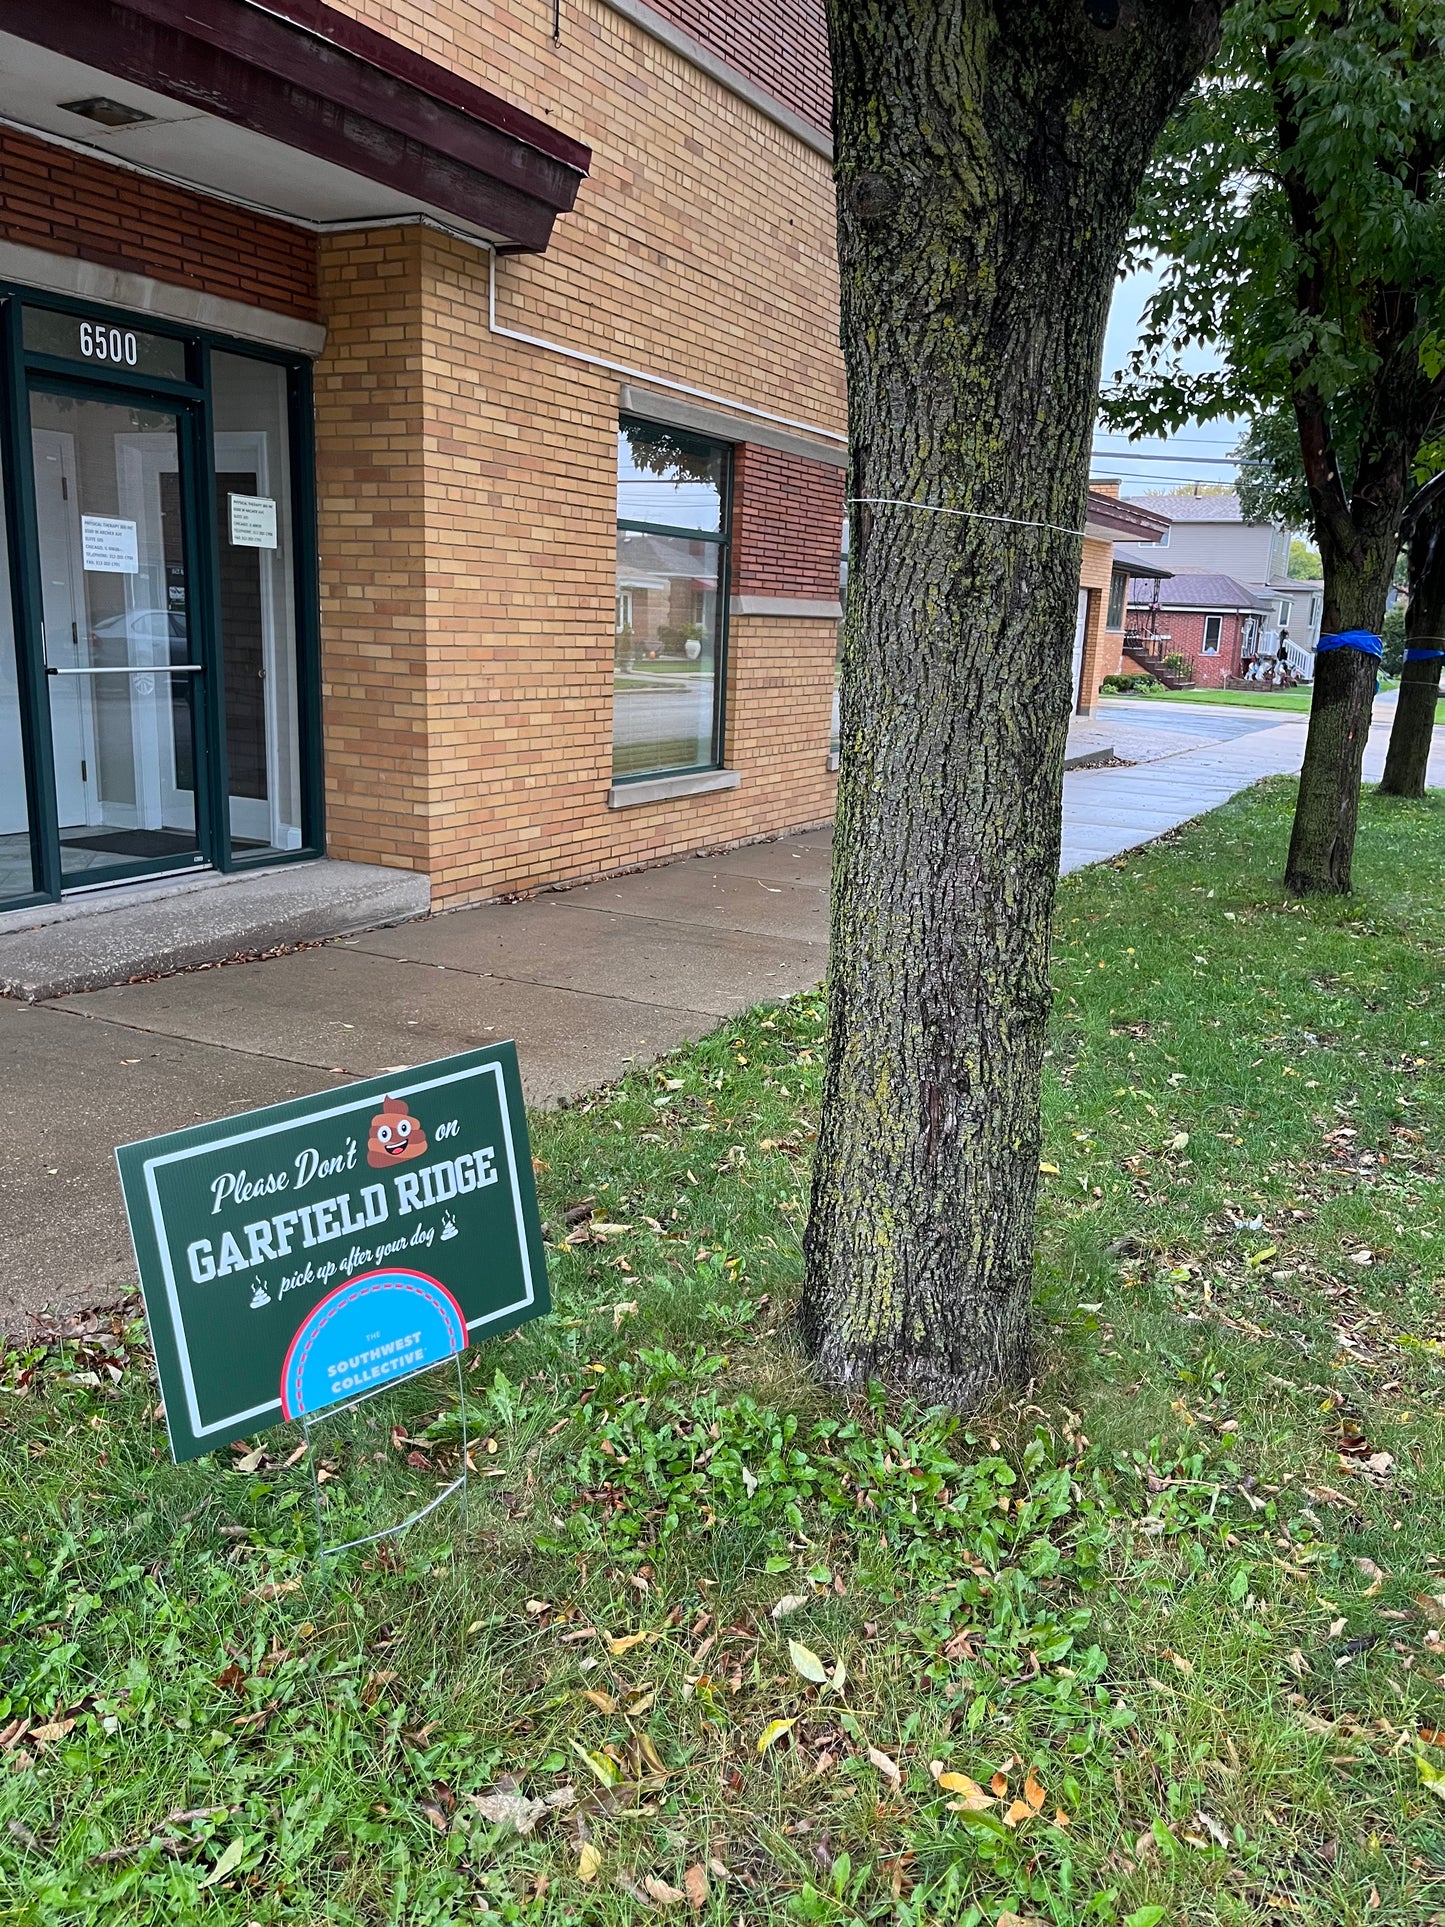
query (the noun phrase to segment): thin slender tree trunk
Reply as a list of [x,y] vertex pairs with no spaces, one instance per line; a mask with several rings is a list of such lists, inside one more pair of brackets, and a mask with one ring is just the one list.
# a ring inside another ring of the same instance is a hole
[[[1425,485],[1407,511],[1409,599],[1406,610],[1406,647],[1432,651],[1445,650],[1445,477],[1444,473]],[[1441,681],[1442,661],[1436,657],[1404,664],[1380,793],[1412,798],[1424,797]]]
[[1442,662],[1438,659],[1404,664],[1380,793],[1416,799],[1424,797],[1441,681]]
[[[1322,634],[1363,631],[1379,636],[1397,555],[1409,474],[1429,412],[1428,396],[1422,401],[1417,356],[1408,344],[1390,347],[1370,389],[1371,430],[1363,439],[1348,496],[1344,486],[1324,398],[1316,385],[1302,385],[1293,396],[1306,484],[1323,565],[1324,584]],[[1377,685],[1378,659],[1350,648],[1318,656],[1309,725],[1284,884],[1293,896],[1349,892],[1362,766]]]
[[[1379,659],[1352,649],[1337,649],[1317,656],[1307,739],[1285,875],[1285,889],[1295,896],[1349,892],[1363,760],[1378,681]],[[1327,537],[1323,543],[1325,583],[1322,635],[1360,630],[1379,635],[1395,554],[1393,536],[1376,541],[1367,558],[1331,556]]]
[[1026,1372],[1050,916],[1057,874],[1070,657],[1101,340],[1118,253],[1146,160],[1165,119],[1217,43],[1220,0],[828,0],[834,71],[843,341],[849,384],[852,509],[849,596],[842,655],[842,757],[833,884],[828,1067],[806,1250],[801,1329],[825,1377],[848,1385],[876,1374],[916,1395],[968,1408]]

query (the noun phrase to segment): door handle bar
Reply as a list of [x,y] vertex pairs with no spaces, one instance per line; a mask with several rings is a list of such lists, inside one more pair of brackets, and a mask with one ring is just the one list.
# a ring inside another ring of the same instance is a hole
[[186,665],[176,664],[62,667],[46,664],[46,673],[51,676],[75,675],[123,674],[130,675],[159,674],[204,674],[204,665]]

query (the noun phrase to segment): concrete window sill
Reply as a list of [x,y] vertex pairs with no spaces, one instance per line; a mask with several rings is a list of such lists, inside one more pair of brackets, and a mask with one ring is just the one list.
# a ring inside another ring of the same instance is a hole
[[614,784],[609,792],[608,807],[614,809],[626,809],[649,803],[737,788],[742,781],[740,772],[731,770],[710,770]]
[[754,595],[732,595],[730,599],[730,614],[735,617],[768,617],[840,621],[843,613],[841,601],[833,599],[817,599]]

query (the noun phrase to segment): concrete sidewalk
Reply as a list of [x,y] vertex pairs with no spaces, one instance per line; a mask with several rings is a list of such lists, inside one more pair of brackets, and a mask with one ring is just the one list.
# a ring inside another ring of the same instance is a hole
[[[0,999],[0,1052],[8,1093],[0,1118],[0,1329],[17,1332],[42,1308],[101,1304],[131,1288],[135,1275],[111,1153],[115,1144],[508,1037],[517,1039],[529,1101],[543,1105],[587,1089],[704,1032],[746,1005],[812,985],[824,974],[830,834],[821,830],[524,901],[450,913],[275,958],[27,1004]],[[1105,729],[1164,732],[1137,767],[1082,770],[1065,777],[1063,869],[1073,870],[1136,846],[1215,806],[1262,777],[1298,767],[1305,724],[1242,710],[1140,715],[1128,702],[1106,705]],[[1379,775],[1384,728],[1372,738],[1367,772]]]

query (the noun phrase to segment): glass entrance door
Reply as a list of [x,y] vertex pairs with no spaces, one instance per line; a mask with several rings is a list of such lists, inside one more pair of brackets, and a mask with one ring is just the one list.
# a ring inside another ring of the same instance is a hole
[[63,889],[82,888],[149,871],[182,869],[205,862],[197,776],[200,666],[193,652],[188,548],[182,484],[186,456],[176,408],[36,387],[31,394],[31,435],[45,661]]

